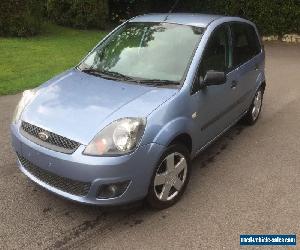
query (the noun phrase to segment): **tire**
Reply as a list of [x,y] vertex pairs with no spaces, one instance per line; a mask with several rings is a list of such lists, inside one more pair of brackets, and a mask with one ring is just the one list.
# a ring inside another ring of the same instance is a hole
[[242,121],[247,125],[254,125],[257,121],[260,115],[262,107],[263,101],[263,97],[264,91],[262,87],[260,87],[255,94],[255,96],[247,112],[243,118]]
[[149,205],[153,208],[158,209],[164,209],[169,207],[176,203],[180,199],[184,192],[189,181],[190,177],[191,166],[190,159],[190,155],[188,149],[184,146],[179,144],[175,144],[168,147],[161,157],[154,171],[151,181],[146,200]]

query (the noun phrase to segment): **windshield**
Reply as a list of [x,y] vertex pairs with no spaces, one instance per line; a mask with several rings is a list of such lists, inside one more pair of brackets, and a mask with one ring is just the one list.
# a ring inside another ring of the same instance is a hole
[[104,42],[94,49],[86,59],[79,65],[79,69],[87,72],[98,73],[102,73],[102,75],[112,75],[117,78],[123,77],[125,80],[148,81],[171,82],[179,84],[183,78],[186,70],[197,44],[198,44],[203,33],[203,29],[198,27],[166,23],[141,23],[129,22],[115,32]]

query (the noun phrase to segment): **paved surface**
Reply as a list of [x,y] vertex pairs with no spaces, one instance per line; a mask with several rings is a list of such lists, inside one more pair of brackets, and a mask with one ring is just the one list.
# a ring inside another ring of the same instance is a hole
[[263,112],[258,123],[253,127],[236,126],[193,162],[193,174],[187,192],[181,201],[172,208],[159,212],[152,211],[147,208],[135,208],[127,210],[105,210],[95,207],[87,207],[69,202],[48,193],[31,182],[18,171],[15,163],[16,159],[11,149],[8,129],[10,118],[19,96],[5,96],[0,99],[0,248],[7,249],[42,249],[63,248],[142,249],[158,248],[231,249],[239,249],[239,234],[244,233],[297,233],[300,238],[300,59],[300,46],[272,43],[266,46],[267,57],[266,64],[268,86],[265,97]]

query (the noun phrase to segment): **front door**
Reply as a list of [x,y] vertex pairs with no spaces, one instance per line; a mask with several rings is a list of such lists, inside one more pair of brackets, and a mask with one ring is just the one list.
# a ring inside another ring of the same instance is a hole
[[[195,119],[197,129],[194,139],[196,142],[197,148],[199,149],[222,132],[236,120],[238,116],[237,102],[238,98],[235,85],[238,74],[237,70],[232,70],[232,53],[230,35],[230,30],[228,24],[223,24],[215,29],[208,41],[202,57],[196,79],[193,89],[192,100],[194,107],[197,107],[197,116]],[[198,84],[209,70],[225,72],[227,79],[225,83],[221,85],[208,86],[204,88],[199,88]]]

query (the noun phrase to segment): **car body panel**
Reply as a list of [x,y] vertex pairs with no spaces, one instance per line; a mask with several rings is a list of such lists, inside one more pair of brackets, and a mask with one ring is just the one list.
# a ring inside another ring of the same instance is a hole
[[[71,155],[56,152],[40,146],[30,141],[18,133],[16,126],[11,126],[13,146],[15,151],[20,154],[32,163],[42,169],[55,174],[59,176],[68,178],[79,181],[92,183],[88,196],[82,197],[70,194],[49,185],[37,179],[19,163],[20,169],[31,179],[38,184],[55,193],[68,199],[85,203],[101,205],[107,205],[120,204],[142,199],[147,193],[152,173],[160,157],[164,147],[154,143],[138,147],[136,151],[131,154],[118,157],[93,157],[83,155],[84,146],[79,147],[76,152]],[[104,184],[117,182],[130,180],[130,186],[123,196],[112,199],[97,199],[96,194],[100,186]],[[146,161],[145,155],[151,155]]]
[[238,117],[239,113],[237,111],[238,107],[234,104],[239,100],[239,96],[235,90],[231,87],[232,81],[236,80],[237,71],[234,70],[227,75],[227,79],[225,83],[221,85],[211,86],[199,91],[191,96],[193,102],[192,107],[198,107],[193,109],[197,112],[197,116],[195,119],[199,131],[198,135],[196,139],[196,147],[199,149],[206,143],[212,139],[223,130],[230,125],[230,123]]
[[[147,86],[139,86],[135,84],[126,83],[103,79],[92,75],[88,75],[77,70],[72,70],[63,75],[52,83],[48,83],[46,87],[41,87],[36,97],[24,111],[22,116],[24,121],[28,121],[42,128],[76,141],[82,144],[87,145],[99,131],[115,119],[125,117],[130,117],[134,116],[145,117],[153,110],[176,92],[176,89],[158,89]],[[142,106],[146,107],[143,109],[136,109]],[[113,119],[108,120],[109,116],[113,116]],[[121,111],[125,109],[126,113]],[[141,98],[144,94],[145,98]],[[108,121],[102,125],[104,121]]]

